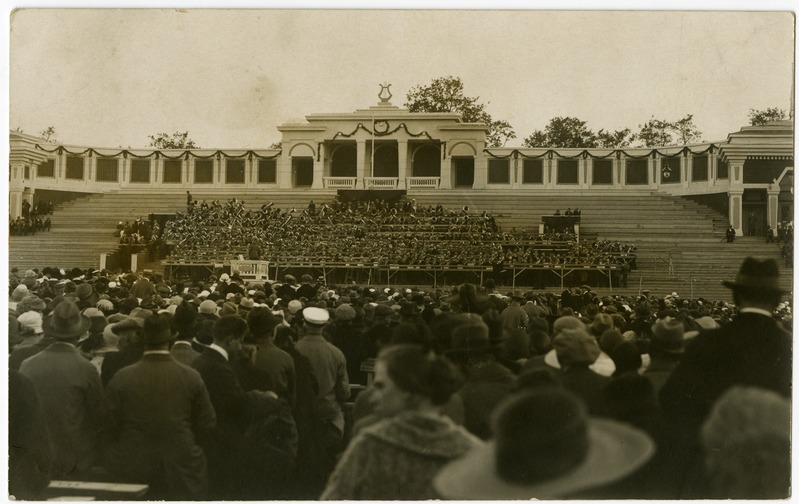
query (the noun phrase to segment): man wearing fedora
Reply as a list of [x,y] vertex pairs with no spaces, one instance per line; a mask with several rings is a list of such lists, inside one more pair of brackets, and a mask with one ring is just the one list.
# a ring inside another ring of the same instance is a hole
[[700,332],[686,351],[682,362],[673,372],[661,390],[660,399],[664,419],[669,430],[673,434],[670,445],[674,451],[671,476],[677,477],[676,485],[682,484],[684,492],[679,497],[703,497],[699,432],[702,424],[716,400],[733,385],[753,386],[774,391],[790,399],[792,386],[792,339],[772,315],[784,292],[780,287],[778,267],[774,259],[761,260],[747,257],[743,262],[735,280],[723,282],[732,292],[739,314],[729,323],[721,328]]
[[108,411],[106,466],[113,476],[127,482],[150,484],[148,499],[191,500],[206,498],[208,489],[206,457],[197,440],[205,436],[216,426],[216,416],[205,385],[198,371],[176,362],[167,349],[172,338],[171,323],[172,315],[168,313],[151,314],[144,319],[142,330],[144,353],[139,361],[118,371],[107,385],[105,396],[105,404]]
[[72,301],[64,300],[56,306],[51,314],[44,319],[43,326],[46,335],[55,340],[49,347],[22,362],[20,372],[32,382],[40,401],[46,419],[54,451],[54,456],[51,475],[54,479],[78,479],[85,476],[86,471],[92,466],[102,419],[102,389],[96,368],[76,349],[77,340],[89,330],[90,322]]

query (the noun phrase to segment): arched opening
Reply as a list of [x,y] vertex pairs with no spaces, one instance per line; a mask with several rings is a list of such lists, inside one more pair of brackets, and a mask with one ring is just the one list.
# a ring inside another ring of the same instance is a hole
[[441,158],[440,149],[437,145],[428,144],[420,146],[413,154],[412,176],[417,177],[440,177],[441,171]]
[[398,177],[398,149],[396,144],[377,145],[374,154],[374,158],[373,177]]
[[331,171],[330,175],[334,177],[357,177],[357,150],[355,145],[349,144],[340,146],[333,151],[331,163]]

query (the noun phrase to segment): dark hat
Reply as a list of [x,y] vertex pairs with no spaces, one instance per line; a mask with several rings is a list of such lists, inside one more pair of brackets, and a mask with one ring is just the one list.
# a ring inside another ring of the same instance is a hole
[[334,312],[336,320],[341,321],[350,321],[355,319],[356,315],[356,310],[349,304],[345,303],[338,306]]
[[488,326],[482,322],[471,321],[453,328],[451,335],[451,347],[446,353],[474,353],[485,352],[496,348],[496,345],[491,345]]
[[564,362],[571,364],[575,364],[579,363],[590,364],[594,363],[600,355],[600,349],[595,338],[590,335],[583,329],[564,329],[557,334],[553,341],[553,345],[559,362],[563,365]]
[[57,305],[49,316],[43,321],[43,327],[45,334],[57,339],[71,339],[76,338],[87,332],[90,326],[90,320],[83,316],[76,305],[72,301],[64,300]]
[[383,304],[379,304],[375,307],[374,314],[377,317],[388,316],[393,314],[394,313],[392,309],[388,306]]
[[682,321],[668,317],[660,320],[651,326],[652,332],[651,344],[658,349],[671,353],[683,353],[685,349],[684,342],[684,327]]
[[759,260],[752,257],[747,257],[743,262],[734,282],[730,281],[722,281],[723,285],[734,290],[755,290],[785,293],[786,291],[779,286],[779,271],[776,261],[772,259]]
[[142,338],[145,344],[150,345],[158,345],[166,343],[173,339],[171,328],[172,315],[168,313],[160,313],[151,315],[144,319],[142,329]]
[[111,324],[110,332],[117,335],[121,332],[127,330],[140,330],[143,325],[143,319],[138,317],[133,317],[122,315],[125,318],[118,322]]
[[630,426],[610,420],[589,417],[585,407],[576,395],[555,387],[545,387],[525,394],[512,395],[497,407],[492,418],[495,434],[494,439],[473,449],[462,457],[444,467],[435,478],[434,485],[440,496],[449,499],[518,500],[563,498],[593,488],[602,487],[632,473],[652,457],[656,446],[647,434]]
[[400,315],[409,316],[413,316],[418,315],[419,311],[417,305],[411,302],[406,302],[401,304]]
[[525,298],[525,294],[520,290],[515,290],[510,294],[511,299],[518,300],[524,300]]

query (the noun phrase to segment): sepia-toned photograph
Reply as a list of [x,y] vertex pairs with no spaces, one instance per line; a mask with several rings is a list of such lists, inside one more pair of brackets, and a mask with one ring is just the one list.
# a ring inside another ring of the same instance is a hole
[[4,10],[8,23],[8,350],[8,499],[129,501],[418,500],[605,500],[790,499],[792,420],[795,10],[784,3],[736,3],[726,11],[683,5],[667,10],[598,5],[576,10],[497,4],[275,6],[263,1],[224,6],[38,5],[22,1]]

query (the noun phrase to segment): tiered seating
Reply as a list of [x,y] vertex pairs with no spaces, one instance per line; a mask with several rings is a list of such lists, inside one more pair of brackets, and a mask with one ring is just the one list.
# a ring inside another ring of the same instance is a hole
[[391,265],[441,267],[513,265],[522,264],[526,267],[572,265],[605,269],[625,261],[635,247],[617,242],[577,243],[575,235],[567,233],[540,234],[526,229],[502,231],[493,215],[487,212],[475,213],[464,207],[460,210],[445,209],[442,205],[419,207],[412,200],[397,204],[335,201],[318,209],[313,205],[304,210],[283,210],[265,204],[259,209],[249,208],[234,198],[223,205],[217,201],[180,213],[164,227],[163,240],[173,247],[169,262],[221,262],[247,253],[253,242],[260,249],[262,258],[278,263],[348,263],[384,266]]

